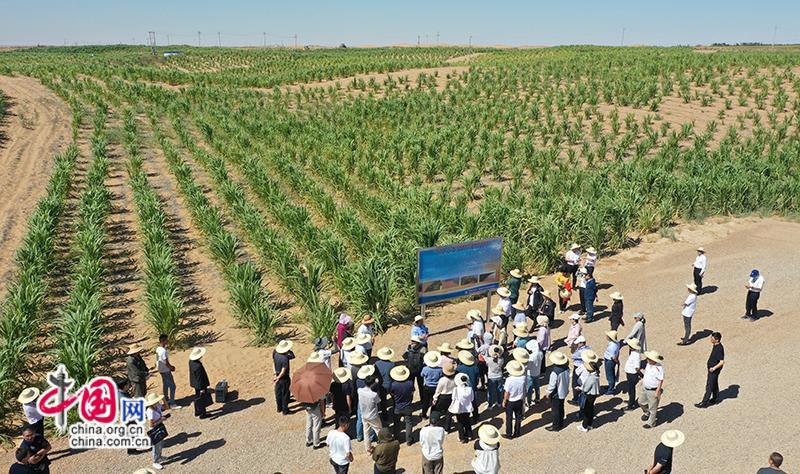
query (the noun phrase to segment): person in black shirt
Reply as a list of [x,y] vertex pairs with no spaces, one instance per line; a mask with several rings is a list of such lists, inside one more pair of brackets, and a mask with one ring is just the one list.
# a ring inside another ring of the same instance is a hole
[[210,394],[208,390],[210,383],[206,372],[201,360],[207,349],[200,347],[195,347],[191,352],[189,356],[189,366],[190,386],[195,389],[194,413],[198,418],[203,419],[209,416],[206,412],[206,408],[210,402]]
[[699,408],[705,408],[718,402],[719,385],[718,378],[721,371],[724,365],[724,348],[721,342],[722,335],[718,332],[714,332],[711,336],[712,349],[707,362],[707,379],[704,397],[700,403],[694,405]]
[[29,453],[28,464],[31,468],[32,472],[49,474],[49,466],[51,462],[46,455],[52,448],[49,442],[41,435],[36,433],[35,428],[31,425],[26,425],[23,429],[22,434],[23,440],[19,448],[25,450]]
[[29,464],[30,454],[29,450],[25,448],[21,447],[17,449],[15,454],[16,462],[10,466],[9,470],[9,474],[32,474],[35,472]]
[[332,399],[332,403],[335,414],[334,420],[337,420],[343,416],[348,418],[352,412],[353,400],[351,386],[351,374],[350,369],[343,367],[333,370],[333,380],[330,387],[330,391]]
[[784,470],[779,469],[783,462],[783,456],[777,452],[772,452],[768,460],[768,467],[760,468],[755,474],[784,474]]
[[292,341],[286,340],[281,340],[276,346],[273,352],[274,371],[275,395],[277,407],[277,412],[287,415],[289,414],[290,388],[291,381],[290,376],[290,360],[295,357],[291,349],[293,345]]
[[644,470],[645,474],[670,474],[672,471],[673,449],[681,445],[685,440],[684,434],[678,430],[668,430],[662,434],[661,441],[655,450],[653,463],[649,468]]

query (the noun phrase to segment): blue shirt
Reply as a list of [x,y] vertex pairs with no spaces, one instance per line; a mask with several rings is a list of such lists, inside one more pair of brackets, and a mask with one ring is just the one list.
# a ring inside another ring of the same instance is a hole
[[381,378],[382,382],[382,386],[386,389],[388,389],[392,381],[389,373],[391,369],[395,366],[395,362],[382,360],[378,359],[375,363],[376,370],[380,373]]
[[604,354],[604,358],[609,360],[618,359],[619,357],[621,346],[620,342],[609,341],[608,345]]
[[479,375],[479,367],[475,364],[471,365],[460,364],[459,363],[457,367],[457,372],[466,374],[468,376],[472,388],[475,389],[477,386]]
[[584,346],[576,348],[574,353],[571,355],[572,359],[575,366],[583,365],[583,361],[581,358],[581,353],[582,351],[590,349],[590,347],[586,345],[584,345]]
[[517,338],[515,343],[515,347],[521,348],[525,348],[527,343],[532,339],[528,337],[523,337],[525,338]]
[[427,346],[427,340],[422,336],[427,336],[429,333],[428,327],[423,324],[421,325],[414,324],[411,328],[411,337],[415,336],[420,337],[421,343],[425,346]]
[[414,389],[414,385],[412,380],[405,380],[407,381],[400,382],[392,381],[391,383],[390,392],[394,400],[395,404],[394,410],[398,411],[407,408],[412,404]]
[[423,385],[429,387],[436,387],[440,378],[443,376],[442,368],[438,367],[432,368],[426,365],[422,370],[421,375],[423,379]]
[[593,303],[597,293],[596,281],[593,277],[592,279],[586,281],[586,286],[584,291],[585,299],[588,303],[589,302]]

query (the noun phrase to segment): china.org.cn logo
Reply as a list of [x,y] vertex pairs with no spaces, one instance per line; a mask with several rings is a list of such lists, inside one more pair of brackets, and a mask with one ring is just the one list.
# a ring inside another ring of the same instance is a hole
[[[145,406],[143,398],[128,398],[119,394],[115,383],[111,378],[103,376],[95,377],[72,393],[75,381],[70,379],[64,364],[59,364],[55,371],[48,373],[47,380],[50,387],[41,394],[37,406],[42,415],[53,418],[54,423],[61,433],[70,432],[70,448],[79,449],[142,449],[151,446],[145,425]],[[69,424],[68,413],[75,405],[81,421]]]

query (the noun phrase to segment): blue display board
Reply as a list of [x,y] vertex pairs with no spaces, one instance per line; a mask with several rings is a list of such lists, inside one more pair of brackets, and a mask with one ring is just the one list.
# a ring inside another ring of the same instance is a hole
[[502,258],[502,237],[493,239],[479,240],[450,245],[418,249],[417,286],[418,304],[426,304],[442,301],[477,293],[482,293],[494,290],[499,286]]

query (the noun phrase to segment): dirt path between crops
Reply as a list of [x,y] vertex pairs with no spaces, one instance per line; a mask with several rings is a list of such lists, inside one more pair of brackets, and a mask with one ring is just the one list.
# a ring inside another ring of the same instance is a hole
[[45,194],[53,163],[53,156],[65,149],[69,143],[71,116],[68,106],[50,90],[34,78],[0,76],[0,87],[10,103],[9,115],[0,119],[0,188],[3,192],[3,198],[0,202],[0,293],[15,270],[14,256],[27,231],[27,221],[41,197]]
[[[675,241],[652,234],[638,247],[601,260],[596,271],[601,288],[598,310],[605,312],[611,290],[624,293],[626,322],[632,325],[631,314],[636,311],[646,312],[649,345],[665,355],[666,385],[656,430],[643,430],[639,412],[624,413],[620,396],[599,398],[595,430],[585,434],[576,430],[575,408],[567,404],[568,424],[560,434],[544,431],[550,415],[543,405],[536,406],[524,419],[521,439],[502,442],[500,456],[503,473],[554,472],[580,472],[591,465],[599,472],[641,472],[649,463],[661,432],[677,427],[688,436],[685,445],[675,450],[675,467],[684,472],[754,472],[774,449],[786,456],[788,472],[795,470],[800,453],[800,436],[787,416],[794,409],[791,394],[800,389],[800,383],[786,375],[786,350],[800,344],[800,323],[795,316],[794,282],[800,277],[800,267],[788,265],[784,255],[792,255],[800,242],[800,224],[781,220],[748,218],[676,227]],[[210,350],[205,360],[212,380],[249,372],[252,384],[231,387],[239,392],[239,400],[226,403],[214,418],[198,422],[187,408],[174,413],[167,423],[171,435],[163,454],[170,458],[165,468],[179,472],[240,471],[244,464],[258,466],[258,472],[306,473],[329,472],[326,450],[313,451],[304,447],[302,411],[283,417],[276,415],[269,374],[271,370],[270,349],[246,349],[219,344]],[[700,297],[694,325],[698,340],[687,348],[674,345],[683,329],[678,311],[686,292],[684,284],[690,281],[695,246],[704,245],[710,261],[705,283],[710,291]],[[123,472],[149,466],[149,453],[130,457],[116,451],[56,454],[53,468],[61,472],[105,473],[110,465]],[[692,406],[702,397],[709,346],[706,329],[723,332],[727,363],[721,377],[721,404],[703,411]],[[464,315],[468,308],[484,308],[484,300],[434,308],[429,319],[433,343],[455,342],[465,334]],[[753,266],[764,272],[767,281],[760,303],[762,319],[753,323],[741,320],[744,300],[743,282]],[[445,472],[470,470],[471,445],[461,445],[451,433],[445,444]],[[419,472],[420,446],[402,447],[398,466],[409,472]],[[378,346],[389,345],[399,352],[407,340],[408,326],[394,328],[379,338]],[[590,345],[602,351],[608,323],[604,319],[584,327]],[[373,470],[361,443],[352,442],[356,459],[350,472],[367,473]],[[298,344],[293,369],[297,369],[309,352],[308,344]],[[180,397],[189,393],[183,372],[176,377]],[[554,341],[564,338],[567,326],[562,324],[554,330]],[[494,416],[488,421],[502,427],[502,417]],[[57,452],[65,448],[61,439],[54,444]],[[552,278],[545,278],[545,287],[553,289]],[[186,362],[182,353],[178,362],[179,370]]]

